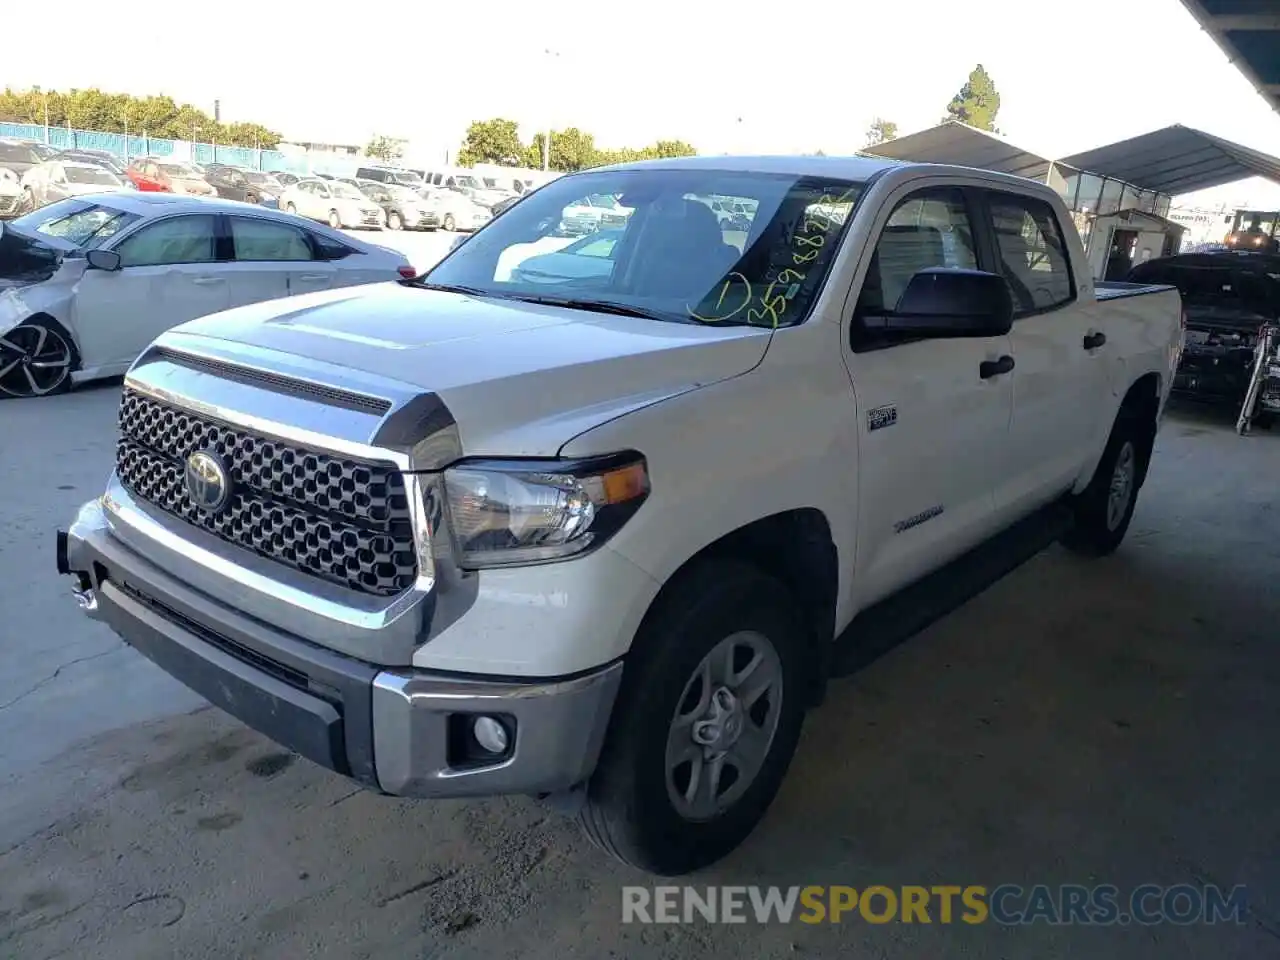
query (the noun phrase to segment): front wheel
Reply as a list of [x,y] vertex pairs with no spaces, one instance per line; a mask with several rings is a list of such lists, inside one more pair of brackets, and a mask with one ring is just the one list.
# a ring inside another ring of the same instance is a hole
[[292,215],[297,215],[297,210],[295,204],[291,202],[286,204],[286,212]]
[[340,214],[335,210],[330,210],[328,217],[328,223],[331,228],[338,230],[342,228],[342,222]]
[[403,223],[399,214],[394,211],[390,211],[387,216],[387,228],[394,231],[402,230]]
[[449,232],[454,232],[456,229],[456,222],[452,214],[446,214],[443,220],[443,229]]
[[1075,524],[1062,539],[1063,545],[1077,554],[1096,557],[1108,555],[1116,550],[1124,538],[1131,522],[1144,472],[1144,459],[1150,456],[1150,434],[1142,420],[1134,411],[1122,409],[1114,425],[1106,447],[1090,484],[1076,499],[1074,504]]
[[793,597],[781,583],[752,567],[728,561],[705,563],[682,575],[646,619],[632,648],[600,761],[588,785],[580,822],[591,841],[618,859],[652,873],[671,877],[707,866],[729,853],[753,831],[775,796],[795,750],[804,717],[807,670],[806,633]]
[[30,319],[0,336],[0,397],[19,397],[26,398],[64,393],[71,388],[71,372],[76,368],[78,358],[74,341],[57,322],[46,318]]

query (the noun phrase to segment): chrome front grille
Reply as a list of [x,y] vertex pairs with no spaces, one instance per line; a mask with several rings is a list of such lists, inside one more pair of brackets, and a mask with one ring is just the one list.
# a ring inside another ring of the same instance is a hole
[[[241,546],[305,572],[368,594],[393,595],[410,588],[418,574],[409,508],[403,479],[394,464],[360,460],[310,448],[246,430],[157,400],[127,387],[119,408],[120,438],[117,450],[117,472],[122,483],[131,493],[175,516]],[[224,509],[206,513],[192,502],[185,482],[185,459],[198,449],[215,454],[226,467],[232,491]]]

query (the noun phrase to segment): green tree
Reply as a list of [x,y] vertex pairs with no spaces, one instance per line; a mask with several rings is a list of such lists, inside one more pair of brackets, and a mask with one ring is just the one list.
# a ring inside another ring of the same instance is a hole
[[384,135],[374,135],[364,150],[366,156],[388,163],[398,159],[403,156],[404,148],[403,141]]
[[865,146],[869,147],[898,138],[898,125],[894,122],[877,117],[867,129]]
[[179,104],[164,94],[143,97],[103,91],[97,88],[75,89],[65,92],[45,91],[37,86],[26,90],[5,89],[0,95],[0,121],[39,124],[47,120],[50,125],[122,134],[127,128],[130,133],[186,140],[195,135],[203,142],[214,141],[223,144],[271,149],[282,139],[280,134],[260,124],[249,122],[222,124],[215,122],[211,115],[190,104]]
[[[457,156],[459,165],[469,166],[479,163],[490,163],[511,166],[520,166],[525,159],[526,148],[520,142],[517,122],[501,118],[495,118],[490,120],[473,122],[469,126]],[[541,160],[536,166],[541,166]]]
[[1000,133],[995,124],[1001,101],[993,81],[983,66],[979,63],[970,73],[965,84],[947,106],[943,121],[956,120],[978,129],[996,133]]

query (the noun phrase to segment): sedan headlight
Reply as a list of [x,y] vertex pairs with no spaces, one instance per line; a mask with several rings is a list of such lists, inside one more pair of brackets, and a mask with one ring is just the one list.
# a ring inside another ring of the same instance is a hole
[[635,451],[582,460],[489,460],[464,462],[444,472],[445,500],[461,566],[472,569],[549,562],[572,557],[604,542],[635,514],[649,494],[649,480],[644,458]]

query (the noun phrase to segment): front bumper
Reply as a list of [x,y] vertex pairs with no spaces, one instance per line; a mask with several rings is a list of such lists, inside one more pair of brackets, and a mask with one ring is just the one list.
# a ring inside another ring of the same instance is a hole
[[[246,616],[186,585],[115,538],[99,500],[85,504],[68,532],[58,534],[58,571],[76,577],[78,600],[87,614],[108,624],[124,641],[218,707],[291,750],[368,787],[403,797],[449,797],[553,793],[585,781],[595,767],[621,677],[621,662],[571,677],[514,681],[397,668],[391,671],[320,647]],[[509,732],[510,747],[501,755],[484,755],[468,732],[476,714],[497,718]]]

